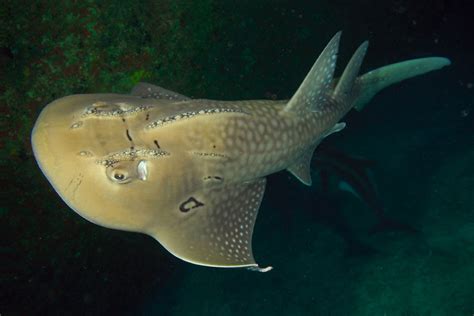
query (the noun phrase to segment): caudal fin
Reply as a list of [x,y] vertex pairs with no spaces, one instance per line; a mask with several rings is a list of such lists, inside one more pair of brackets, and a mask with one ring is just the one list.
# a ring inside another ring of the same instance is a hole
[[355,88],[357,92],[354,106],[358,111],[362,110],[369,101],[381,90],[388,86],[412,77],[416,76],[435,70],[440,69],[451,64],[450,59],[439,57],[429,57],[404,61],[379,68],[369,72],[356,79]]

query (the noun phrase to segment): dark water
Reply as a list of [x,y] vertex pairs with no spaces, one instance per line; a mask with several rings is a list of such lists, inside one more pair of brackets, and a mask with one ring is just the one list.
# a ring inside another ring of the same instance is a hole
[[[425,0],[355,1],[146,1],[138,3],[130,1],[34,2],[6,0],[0,9],[0,57],[2,194],[1,199],[1,270],[0,315],[145,315],[474,315],[474,119],[474,46],[472,38],[472,5],[470,1]],[[82,219],[62,202],[34,163],[28,135],[40,110],[54,99],[73,93],[117,92],[126,93],[141,79],[190,96],[224,100],[290,98],[328,40],[337,30],[344,30],[338,73],[358,44],[366,39],[371,40],[363,71],[401,60],[429,56],[444,56],[452,59],[451,67],[392,86],[379,95],[361,113],[350,113],[344,120],[348,125],[344,131],[327,139],[313,165],[315,186],[306,188],[285,172],[269,176],[266,191],[255,229],[253,241],[256,262],[275,267],[270,273],[257,273],[244,270],[206,268],[185,263],[167,253],[158,243],[147,236],[101,228]],[[341,175],[328,167],[325,179],[318,174],[330,148],[353,160],[341,162],[352,175],[360,170],[360,159],[368,160],[375,190],[362,200],[337,187]],[[385,217],[400,225],[373,230],[380,221],[375,205],[383,205]]]

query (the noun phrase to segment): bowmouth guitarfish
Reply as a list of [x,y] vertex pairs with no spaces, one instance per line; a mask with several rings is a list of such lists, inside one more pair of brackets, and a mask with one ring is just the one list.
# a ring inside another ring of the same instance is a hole
[[450,61],[446,58],[434,57],[410,60],[382,67],[358,77],[359,70],[369,43],[362,43],[351,58],[340,77],[335,80],[334,75],[340,39],[340,31],[329,42],[291,99],[282,101],[259,100],[225,101],[195,99],[146,83],[140,83],[128,94],[85,94],[66,96],[47,105],[42,111],[32,131],[32,144],[35,157],[41,169],[56,191],[69,207],[88,220],[99,225],[111,228],[145,233],[153,237],[173,255],[190,263],[214,267],[243,267],[262,272],[268,271],[272,267],[259,267],[255,261],[252,250],[252,237],[254,225],[265,189],[267,175],[286,169],[306,185],[311,185],[310,163],[313,152],[320,142],[330,134],[341,131],[346,125],[339,120],[352,108],[362,109],[378,91],[393,83],[449,65]]

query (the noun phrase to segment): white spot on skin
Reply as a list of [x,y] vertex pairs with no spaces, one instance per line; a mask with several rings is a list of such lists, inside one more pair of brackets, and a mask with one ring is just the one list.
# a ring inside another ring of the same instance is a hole
[[88,151],[80,151],[78,154],[81,156],[86,157],[90,157],[93,155]]
[[71,129],[73,129],[81,127],[83,124],[83,122],[81,121],[77,122],[75,122],[75,123],[71,125]]

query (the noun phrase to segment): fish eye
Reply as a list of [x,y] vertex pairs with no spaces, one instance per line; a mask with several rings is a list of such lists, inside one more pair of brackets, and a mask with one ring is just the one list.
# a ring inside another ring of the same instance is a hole
[[129,183],[132,179],[132,178],[127,170],[120,168],[109,167],[108,169],[107,167],[106,173],[109,179],[114,182],[120,184]]
[[125,179],[125,175],[120,173],[115,173],[114,176],[115,179],[121,181]]
[[114,182],[121,183],[126,183],[130,181],[131,179],[128,175],[128,173],[124,170],[113,170],[111,174],[114,181]]

